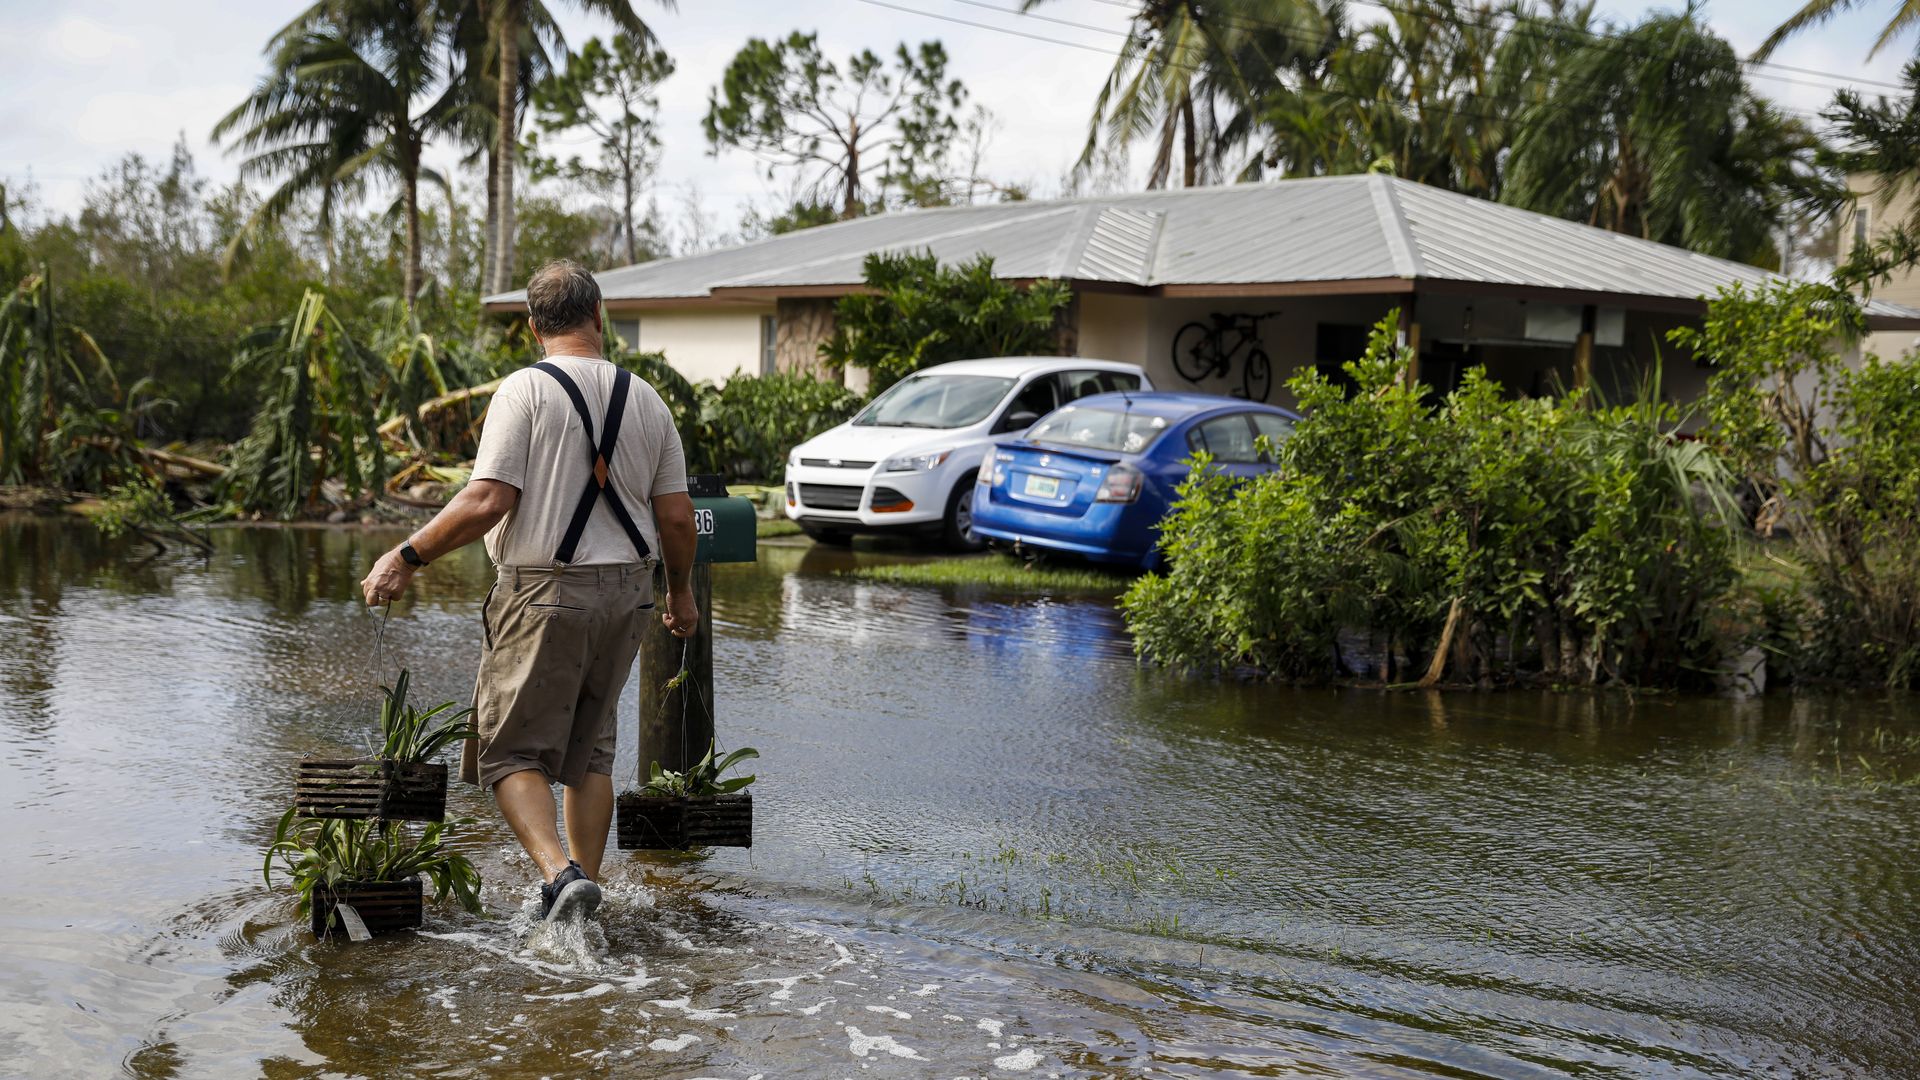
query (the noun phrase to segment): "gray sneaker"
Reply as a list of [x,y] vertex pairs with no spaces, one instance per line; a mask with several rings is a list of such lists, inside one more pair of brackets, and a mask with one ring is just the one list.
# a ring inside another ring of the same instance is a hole
[[585,919],[592,916],[601,902],[603,894],[599,886],[586,876],[577,863],[570,861],[567,867],[550,883],[542,885],[542,919],[549,922]]

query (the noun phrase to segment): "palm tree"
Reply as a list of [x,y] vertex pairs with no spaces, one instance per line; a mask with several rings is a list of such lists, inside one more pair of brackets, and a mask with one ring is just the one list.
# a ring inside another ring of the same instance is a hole
[[1751,93],[1734,50],[1690,15],[1654,15],[1623,34],[1590,37],[1556,67],[1545,97],[1521,111],[1500,199],[1511,204],[1711,254],[1765,265],[1774,259],[1774,231],[1794,207],[1836,205],[1841,193],[1832,176],[1814,164],[1820,141],[1806,126],[1786,117]]
[[[447,118],[447,131],[468,151],[461,163],[469,166],[484,155],[485,163],[484,199],[485,209],[478,277],[471,285],[483,293],[496,291],[492,256],[498,231],[498,68],[493,27],[486,5],[468,0],[452,0],[451,54],[458,62],[452,75],[459,103]],[[541,37],[535,34],[519,49],[518,102],[516,114],[530,105],[531,89],[549,75],[553,67]]]
[[[1325,40],[1331,24],[1314,0],[1221,0],[1202,9],[1187,0],[1143,0],[1114,65],[1097,98],[1086,143],[1075,169],[1084,173],[1094,163],[1103,139],[1112,149],[1123,149],[1139,138],[1152,136],[1157,150],[1148,177],[1149,189],[1168,186],[1178,145],[1182,185],[1190,187],[1204,182],[1245,130],[1229,132],[1216,114],[1222,104],[1237,113],[1255,100],[1284,68]],[[1028,9],[1045,0],[1027,0]]]
[[1350,173],[1375,169],[1480,197],[1497,198],[1518,111],[1541,99],[1555,55],[1570,50],[1587,22],[1591,4],[1545,10],[1514,0],[1491,7],[1467,8],[1436,0],[1413,0],[1409,7],[1390,9],[1390,17],[1353,33],[1336,30],[1336,43],[1318,64],[1303,67],[1260,101],[1244,124],[1260,147],[1253,171],[1298,176]]
[[[1861,0],[1809,0],[1801,9],[1776,28],[1754,53],[1754,60],[1765,60],[1788,38],[1801,31],[1821,24],[1836,15],[1858,5]],[[1867,54],[1869,60],[1898,35],[1920,23],[1920,0],[1897,0],[1893,13]]]
[[416,112],[416,105],[440,83],[440,19],[432,0],[322,0],[283,30],[269,47],[269,71],[249,97],[215,126],[212,137],[251,155],[239,170],[243,178],[278,178],[281,182],[256,211],[256,221],[275,221],[309,195],[320,194],[323,218],[330,220],[338,193],[374,179],[396,183],[405,231],[404,299],[411,304],[422,286],[418,183],[439,178],[420,161],[426,142],[452,104],[446,95]]
[[[496,114],[493,172],[495,211],[494,234],[490,239],[491,271],[488,277],[488,292],[511,289],[514,266],[514,209],[513,198],[520,106],[524,103],[522,57],[550,42],[559,54],[566,50],[558,24],[541,0],[461,0],[475,5],[487,20],[494,47]],[[653,46],[653,35],[627,0],[573,0],[579,10],[604,15],[637,40]],[[673,0],[659,0],[663,7],[673,9]]]

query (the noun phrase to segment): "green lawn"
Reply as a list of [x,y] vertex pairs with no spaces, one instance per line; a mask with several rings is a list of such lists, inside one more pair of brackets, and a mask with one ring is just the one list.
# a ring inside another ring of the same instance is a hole
[[1027,562],[999,554],[918,562],[869,565],[838,572],[843,576],[895,584],[941,586],[975,585],[1002,591],[1041,594],[1074,592],[1117,594],[1125,589],[1132,578],[1086,566],[1062,566]]
[[796,522],[784,517],[770,519],[762,518],[756,520],[756,538],[765,538],[791,536],[800,534],[802,530]]

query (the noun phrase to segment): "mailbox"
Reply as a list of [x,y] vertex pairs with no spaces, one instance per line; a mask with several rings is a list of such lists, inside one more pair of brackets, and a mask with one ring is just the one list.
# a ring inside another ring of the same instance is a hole
[[693,502],[697,541],[695,564],[756,561],[757,521],[753,505],[748,499],[728,495],[720,476],[701,474],[688,476],[689,492]]

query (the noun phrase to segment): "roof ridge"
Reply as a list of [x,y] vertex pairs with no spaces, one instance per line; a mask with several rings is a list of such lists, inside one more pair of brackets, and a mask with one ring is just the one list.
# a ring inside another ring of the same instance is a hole
[[1412,281],[1422,276],[1423,262],[1409,224],[1399,202],[1398,178],[1376,173],[1369,173],[1369,184],[1372,200],[1396,276]]
[[[876,245],[870,249],[869,254],[882,251],[911,250],[928,247],[937,242],[1007,227],[1032,218],[1043,218],[1070,212],[1072,207],[1043,208],[1038,213],[1004,219],[995,217],[983,222],[971,223],[962,227],[915,238],[909,241]],[[842,261],[848,257],[846,252],[838,251],[808,260],[759,269],[749,273],[714,281],[708,286],[708,290],[733,286],[737,283],[779,272],[788,272]],[[874,215],[867,219],[853,220],[870,220],[883,215]]]
[[1052,276],[1057,279],[1067,279],[1075,277],[1088,246],[1099,226],[1100,216],[1107,207],[1087,203],[1076,207],[1077,216],[1081,219],[1063,236]]

